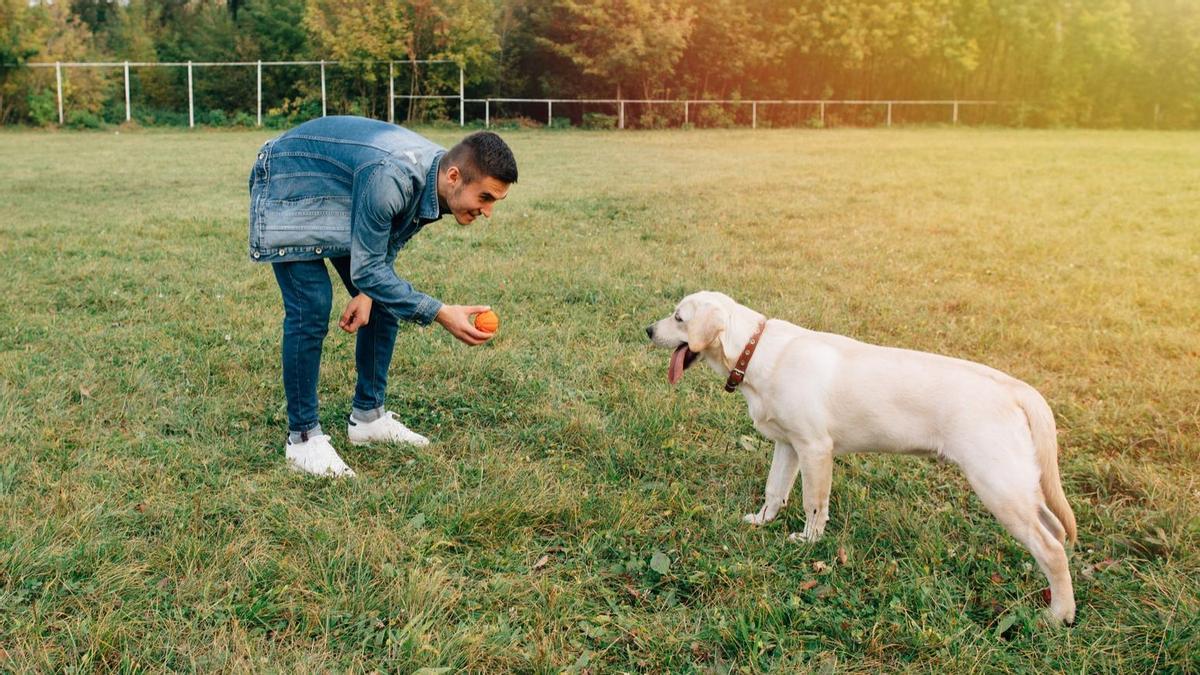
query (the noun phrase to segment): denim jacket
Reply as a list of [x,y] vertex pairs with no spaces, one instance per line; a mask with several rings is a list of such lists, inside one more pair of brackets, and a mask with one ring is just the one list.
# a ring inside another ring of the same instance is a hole
[[415,133],[391,124],[359,117],[331,116],[306,122],[263,144],[250,176],[249,251],[252,261],[274,263],[351,256],[351,282],[375,302],[401,319],[425,325],[431,323],[443,303],[415,289],[392,268],[398,251],[426,224],[441,217],[436,190],[438,165],[445,150]]

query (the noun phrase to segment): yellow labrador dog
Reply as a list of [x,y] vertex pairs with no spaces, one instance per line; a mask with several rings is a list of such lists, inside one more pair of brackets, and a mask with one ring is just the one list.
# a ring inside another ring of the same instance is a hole
[[700,292],[685,297],[672,314],[645,329],[655,345],[673,350],[667,376],[673,385],[699,356],[720,374],[730,376],[725,389],[744,393],[755,428],[776,444],[761,510],[745,516],[746,522],[757,525],[771,521],[786,504],[799,471],[806,527],[791,537],[813,542],[821,537],[827,521],[834,456],[859,452],[931,454],[958,465],[981,500],[1015,538],[1030,550],[1050,583],[1052,616],[1068,624],[1074,621],[1075,604],[1064,541],[1076,539],[1076,522],[1060,482],[1054,417],[1044,398],[1030,386],[997,370],[973,362],[922,352],[871,345],[842,336],[808,330],[778,319],[770,319],[718,292]]

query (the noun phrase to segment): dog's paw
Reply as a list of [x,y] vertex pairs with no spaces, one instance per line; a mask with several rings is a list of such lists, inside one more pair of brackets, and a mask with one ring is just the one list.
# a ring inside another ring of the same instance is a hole
[[756,526],[765,524],[770,522],[775,518],[771,517],[766,517],[765,511],[758,511],[760,512],[744,515],[742,520],[747,523]]
[[765,522],[756,512],[751,514],[745,514],[742,519],[745,523],[753,525],[760,525]]
[[1075,622],[1075,608],[1074,601],[1070,603],[1066,603],[1062,606],[1057,607],[1052,603],[1050,607],[1046,608],[1045,616],[1054,626],[1073,626]]
[[743,515],[743,521],[752,525],[762,525],[775,520],[783,505],[767,501],[757,513]]
[[789,541],[812,543],[819,541],[823,535],[823,531],[811,531],[808,527],[804,531],[791,533],[788,537]]

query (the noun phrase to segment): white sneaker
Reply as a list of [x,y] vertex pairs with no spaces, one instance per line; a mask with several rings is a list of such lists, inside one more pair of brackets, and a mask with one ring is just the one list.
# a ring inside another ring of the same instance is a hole
[[286,448],[286,457],[289,468],[293,470],[322,476],[355,478],[355,473],[342,459],[330,443],[330,437],[322,434],[311,437],[306,442],[296,443],[288,442]]
[[371,422],[359,422],[350,417],[347,434],[351,444],[360,445],[375,442],[405,443],[420,447],[429,446],[429,439],[408,429],[405,425],[398,420],[393,412],[387,411],[382,416]]

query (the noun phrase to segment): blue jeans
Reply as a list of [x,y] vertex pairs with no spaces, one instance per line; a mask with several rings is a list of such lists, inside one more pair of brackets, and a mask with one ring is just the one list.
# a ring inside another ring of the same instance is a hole
[[[289,431],[302,432],[311,430],[319,425],[317,386],[323,342],[328,332],[332,301],[332,286],[324,259],[275,263],[272,267],[280,287],[285,311],[283,324],[282,355],[283,382],[286,396]],[[391,313],[379,306],[373,306],[368,323],[357,330],[356,353],[357,383],[353,400],[354,409],[371,410],[384,406],[388,371],[398,331],[398,321]],[[349,279],[349,257],[330,259],[350,295],[355,296],[358,292]]]

